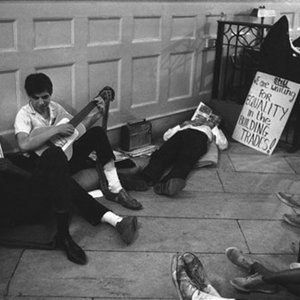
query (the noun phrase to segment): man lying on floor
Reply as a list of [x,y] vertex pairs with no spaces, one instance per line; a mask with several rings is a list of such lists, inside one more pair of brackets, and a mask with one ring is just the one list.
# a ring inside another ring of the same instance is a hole
[[208,150],[208,144],[214,141],[220,150],[225,150],[228,146],[228,142],[222,131],[218,127],[218,123],[214,120],[199,116],[194,120],[187,121],[182,124],[168,130],[163,136],[164,142],[160,148],[152,154],[148,165],[137,175],[149,185],[154,185],[154,192],[162,195],[173,196],[183,189],[186,184],[186,179],[197,162]]

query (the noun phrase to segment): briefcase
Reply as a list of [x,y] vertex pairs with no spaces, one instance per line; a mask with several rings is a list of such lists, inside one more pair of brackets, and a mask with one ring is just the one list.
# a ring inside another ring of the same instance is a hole
[[150,145],[152,140],[152,125],[150,121],[146,121],[146,119],[145,119],[137,121],[129,122],[121,128],[121,149],[125,151],[130,151],[146,146]]

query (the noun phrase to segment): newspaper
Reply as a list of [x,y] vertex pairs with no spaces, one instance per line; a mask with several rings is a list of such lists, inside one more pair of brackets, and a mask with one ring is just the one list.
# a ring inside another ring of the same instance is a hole
[[207,105],[202,102],[200,102],[191,119],[191,121],[195,121],[200,120],[198,121],[204,120],[209,122],[213,122],[214,125],[217,126],[221,123],[221,117],[218,115],[214,114],[211,108]]

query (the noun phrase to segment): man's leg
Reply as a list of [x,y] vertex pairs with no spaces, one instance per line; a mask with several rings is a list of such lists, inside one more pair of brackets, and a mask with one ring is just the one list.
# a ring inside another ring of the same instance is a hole
[[163,143],[160,148],[153,153],[147,166],[143,170],[140,175],[150,184],[156,183],[160,180],[162,176],[172,164],[176,158],[180,149],[182,145],[183,132],[179,131],[168,140]]
[[32,199],[37,199],[37,205],[44,205],[46,202],[51,203],[51,209],[55,214],[57,222],[57,233],[56,238],[57,246],[65,251],[68,259],[78,264],[85,264],[87,260],[85,253],[73,240],[69,232],[69,225],[71,201],[70,176],[68,163],[65,155],[60,148],[55,147],[51,147],[44,152],[41,157],[37,160],[36,169],[33,174],[29,187],[32,192]]
[[[80,170],[91,152],[96,151],[98,163],[103,167],[104,176],[108,183],[108,190],[102,190],[108,200],[120,203],[122,205],[127,208],[137,210],[142,209],[142,205],[137,200],[132,198],[123,188],[120,182],[114,162],[115,157],[112,150],[110,143],[106,134],[101,127],[93,127],[86,132],[79,140],[74,143],[73,151],[73,155],[70,161],[71,169],[73,173]],[[99,167],[99,177],[102,176],[102,169]]]
[[195,130],[188,129],[181,132],[176,133],[180,136],[180,148],[179,148],[176,156],[173,161],[173,164],[169,173],[158,183],[154,186],[154,190],[157,194],[161,194],[165,195],[172,196],[176,194],[184,188],[186,183],[186,179],[190,173],[194,166],[201,156],[207,152],[207,148],[208,138],[206,134],[202,132]]
[[95,226],[101,223],[107,223],[115,227],[120,235],[122,240],[127,244],[131,244],[136,236],[137,230],[137,217],[133,216],[123,218],[119,216],[114,213],[91,196],[74,180],[70,182],[72,194],[71,192],[72,201],[78,209],[79,213],[91,224]]

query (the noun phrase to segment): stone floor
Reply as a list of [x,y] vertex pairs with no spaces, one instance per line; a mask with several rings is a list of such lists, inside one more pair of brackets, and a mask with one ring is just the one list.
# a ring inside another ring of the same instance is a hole
[[170,264],[172,256],[177,252],[191,251],[198,255],[204,265],[211,280],[222,296],[240,299],[298,299],[282,289],[278,294],[266,295],[258,293],[244,294],[236,292],[229,284],[230,278],[247,275],[229,262],[223,253],[228,246],[236,246],[275,270],[286,269],[296,258],[300,229],[289,226],[282,221],[282,215],[292,211],[277,199],[275,193],[281,191],[300,194],[300,153],[288,154],[280,146],[272,156],[267,156],[237,143],[232,143],[230,149],[222,153],[217,168],[204,168],[194,171],[184,191],[174,198],[169,198],[156,195],[152,190],[132,193],[144,204],[144,209],[136,213],[101,199],[109,207],[121,215],[138,214],[140,227],[139,235],[134,243],[128,247],[123,244],[114,229],[107,225],[92,227],[79,217],[74,217],[71,229],[74,238],[86,251],[90,262],[84,266],[78,266],[68,261],[62,252],[58,251],[35,250],[0,248],[0,294],[2,298],[13,299],[19,298],[32,299],[178,299],[170,274]]

